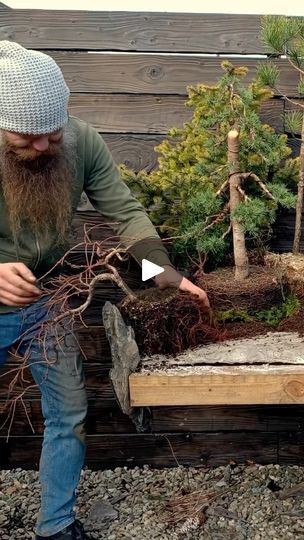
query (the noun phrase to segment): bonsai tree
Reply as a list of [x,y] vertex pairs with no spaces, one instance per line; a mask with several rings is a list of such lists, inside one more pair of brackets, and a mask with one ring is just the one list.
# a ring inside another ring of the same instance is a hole
[[[262,39],[267,46],[276,55],[285,55],[291,65],[296,71],[299,77],[298,84],[298,92],[300,96],[304,96],[304,17],[300,18],[292,18],[284,16],[266,16],[262,18],[262,28],[261,35]],[[278,68],[271,60],[260,65],[258,69],[258,77],[263,85],[267,85],[280,94],[294,105],[295,110],[291,111],[286,114],[286,127],[292,134],[301,133],[301,138],[299,168],[299,175],[294,238],[293,247],[293,253],[298,254],[300,249],[304,187],[304,105],[297,101],[291,99],[281,93],[278,86],[280,73]]]
[[155,149],[161,154],[158,160],[158,169],[149,174],[143,171],[136,174],[123,168],[123,177],[148,211],[153,222],[167,234],[173,235],[176,259],[180,262],[191,257],[200,258],[208,256],[219,263],[229,250],[233,237],[237,279],[244,279],[248,274],[248,264],[245,243],[245,239],[259,239],[261,235],[268,231],[275,218],[275,213],[279,204],[289,208],[295,206],[295,198],[287,185],[287,180],[296,179],[297,171],[295,160],[287,159],[291,152],[286,143],[288,136],[276,134],[273,128],[262,123],[259,114],[262,103],[273,95],[272,91],[254,82],[244,87],[243,80],[248,70],[244,67],[235,67],[228,61],[222,63],[224,74],[215,86],[201,84],[188,87],[189,97],[186,104],[194,109],[192,119],[181,128],[174,128],[169,131],[169,137]]

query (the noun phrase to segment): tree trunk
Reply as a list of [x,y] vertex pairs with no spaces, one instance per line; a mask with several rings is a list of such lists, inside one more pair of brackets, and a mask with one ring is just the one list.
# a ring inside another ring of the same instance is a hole
[[[238,190],[238,186],[240,186],[239,165],[239,133],[235,128],[228,133],[228,160],[230,176],[229,182],[230,192],[230,210],[231,214],[241,202],[241,196]],[[233,235],[233,244],[235,267],[235,280],[242,280],[248,277],[249,273],[249,265],[245,242],[245,235],[240,224],[235,219],[231,218],[232,231]]]
[[301,136],[300,159],[300,176],[298,186],[296,212],[295,229],[293,247],[293,253],[297,255],[300,251],[300,242],[301,238],[302,218],[303,204],[304,188],[304,113],[303,115],[303,119]]

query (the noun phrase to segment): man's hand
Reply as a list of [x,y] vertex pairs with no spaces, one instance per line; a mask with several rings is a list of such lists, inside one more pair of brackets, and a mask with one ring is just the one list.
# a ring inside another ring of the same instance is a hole
[[182,291],[188,292],[191,294],[198,296],[198,298],[202,303],[205,308],[210,308],[210,305],[208,297],[205,291],[195,285],[190,281],[179,273],[176,269],[168,265],[163,265],[164,272],[154,277],[156,283],[160,289],[164,289],[169,287],[173,287],[177,288]]
[[32,303],[38,299],[42,292],[35,286],[36,278],[28,268],[22,263],[15,262],[17,263],[0,263],[0,303],[10,306],[23,306]]

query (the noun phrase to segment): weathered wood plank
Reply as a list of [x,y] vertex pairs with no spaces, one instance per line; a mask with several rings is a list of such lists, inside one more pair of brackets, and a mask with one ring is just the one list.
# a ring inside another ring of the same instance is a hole
[[84,353],[86,362],[107,364],[108,368],[111,364],[111,352],[109,343],[105,333],[105,330],[103,326],[98,326],[94,327],[82,328],[78,331],[78,336],[79,342],[81,349]]
[[[127,415],[123,414],[118,405],[109,408],[102,399],[89,399],[88,404],[88,415],[86,421],[86,430],[88,434],[123,433],[136,433],[136,427]],[[32,426],[36,435],[43,434],[44,428],[44,422],[41,410],[41,403],[40,399],[32,400],[25,399],[23,408],[20,402],[17,404],[10,430],[10,435],[26,436],[33,435]],[[8,433],[11,417],[8,416],[8,411],[5,407],[5,402],[0,402],[0,436],[4,436]],[[25,414],[24,406],[27,412],[28,418]]]
[[127,167],[132,169],[137,172],[141,170],[145,170],[148,172],[158,167],[157,159],[159,155],[155,150],[155,147],[159,145],[164,139],[166,135],[144,134],[131,134],[127,133],[123,134],[119,133],[100,133],[109,147],[115,161],[118,165],[123,164]]
[[112,153],[113,157],[117,164],[123,164],[127,167],[132,169],[137,172],[144,169],[149,172],[157,167],[157,158],[159,154],[153,149],[162,142],[164,138],[163,136],[144,134],[139,135],[133,134],[118,134],[102,133],[102,135],[109,148]]
[[278,463],[281,465],[291,464],[304,465],[304,441],[303,430],[296,433],[283,433],[279,435],[278,454]]
[[130,390],[130,406],[192,405],[281,404],[304,404],[304,366],[275,366],[262,366],[214,367],[216,366],[182,367],[174,368],[163,371],[132,373],[129,378]]
[[151,407],[151,428],[152,432],[170,432],[233,431],[262,431],[266,432],[270,431],[274,432],[291,431],[293,432],[302,431],[304,426],[304,406],[294,405],[290,405],[284,406],[280,405],[270,406],[265,405],[259,406],[248,405],[246,406],[185,406]]
[[[304,407],[296,405],[278,406],[215,406],[155,407],[151,408],[151,419],[150,424],[152,433],[171,432],[180,433],[233,431],[288,432],[302,432],[304,427]],[[86,430],[89,435],[111,433],[135,433],[136,429],[133,423],[127,415],[123,414],[118,405],[109,408],[103,399],[91,399],[89,401],[89,408],[86,423]],[[24,405],[36,435],[43,434],[43,420],[40,399],[29,400],[25,398]],[[10,432],[11,435],[33,435],[32,429],[25,414],[23,406],[19,403],[16,408],[14,419]],[[7,420],[7,412],[5,408],[5,401],[0,402],[0,427]],[[8,424],[0,432],[0,436],[6,436]]]
[[258,54],[265,53],[266,49],[260,40],[261,21],[258,15],[245,15],[139,12],[97,12],[45,10],[14,10],[8,13],[4,10],[0,14],[0,39],[7,39],[16,41],[27,47],[43,49],[109,50],[124,51],[225,53]]
[[[161,467],[176,466],[176,461],[171,449],[171,446],[178,462],[183,465],[212,466],[228,464],[232,460],[240,463],[250,460],[260,463],[277,463],[277,455],[278,433],[242,433],[188,433],[180,434],[176,433],[150,434],[121,434],[92,435],[87,438],[88,445],[86,463],[90,467],[99,469],[126,465],[130,467],[149,464],[155,467]],[[6,437],[0,437],[0,467],[4,469],[18,466],[30,469],[38,469],[42,441],[42,437],[34,436],[25,437],[12,437],[6,442]]]
[[[81,52],[60,52],[52,50],[46,52],[52,56],[61,68],[70,90],[75,93],[118,93],[171,94],[187,95],[187,86],[201,83],[214,85],[223,73],[221,62],[227,58],[223,57],[206,57],[163,54],[164,55],[138,54],[125,54],[111,53],[93,54]],[[280,70],[280,92],[290,97],[298,95],[298,73],[292,68],[287,60],[279,59],[273,61]],[[250,58],[228,58],[236,66],[248,66],[249,72],[243,83],[248,84],[255,77],[256,67],[262,60]]]
[[184,100],[183,96],[165,95],[160,96],[148,95],[119,94],[111,95],[107,94],[101,95],[75,94],[71,96],[69,109],[72,114],[90,123],[99,131],[111,133],[141,133],[166,134],[169,128],[173,126],[181,127],[191,116],[191,112],[184,106]]
[[[69,109],[70,113],[90,123],[97,129],[102,132],[115,133],[143,133],[166,134],[171,126],[180,127],[192,117],[192,111],[185,107],[185,101],[182,96],[168,95],[160,95],[110,94],[99,95],[93,94],[75,94],[71,96]],[[268,123],[278,131],[283,131],[283,119],[284,101],[280,99],[272,99],[262,105],[261,116],[263,122]]]
[[[284,252],[288,252],[292,251],[293,242],[294,238],[295,220],[295,211],[293,210],[282,209],[278,215],[274,228],[274,233],[271,242],[270,246],[272,250],[280,253]],[[300,252],[304,252],[304,221],[303,219],[302,228],[302,235],[300,245]]]
[[[86,383],[86,387],[88,398],[102,399],[107,402],[109,407],[116,402],[115,396],[109,377],[109,366],[106,366],[98,364],[86,364],[84,366],[84,370]],[[1,369],[0,400],[6,399],[9,385],[13,378],[16,372],[12,372],[12,368],[17,366],[11,364]],[[26,391],[25,398],[29,400],[32,399],[36,399],[40,397],[40,392],[39,387],[36,386]],[[27,382],[23,384],[23,388],[27,388],[30,384],[34,384],[30,371],[28,370],[23,373]],[[14,386],[11,395],[12,398],[20,395],[21,388],[19,384]]]

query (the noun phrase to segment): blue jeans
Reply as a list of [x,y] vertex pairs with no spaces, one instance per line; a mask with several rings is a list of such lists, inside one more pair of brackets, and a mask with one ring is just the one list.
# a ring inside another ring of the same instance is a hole
[[[39,386],[41,393],[42,412],[44,417],[44,437],[40,461],[39,474],[41,486],[41,506],[36,529],[36,533],[42,536],[51,536],[73,522],[75,518],[74,507],[76,499],[75,492],[84,462],[86,448],[84,423],[87,412],[87,401],[83,374],[82,359],[77,342],[71,330],[67,327],[56,330],[56,340],[52,331],[48,332],[46,341],[47,355],[51,362],[47,365],[43,359],[42,346],[37,339],[37,325],[47,320],[49,316],[44,300],[40,298],[38,302],[14,312],[0,314],[0,365],[5,362],[9,349],[21,343],[18,352],[23,354],[30,350],[28,362],[34,380]],[[20,341],[20,335],[27,336]],[[58,345],[58,337],[63,336]]]

